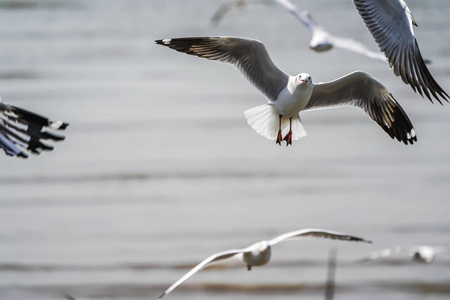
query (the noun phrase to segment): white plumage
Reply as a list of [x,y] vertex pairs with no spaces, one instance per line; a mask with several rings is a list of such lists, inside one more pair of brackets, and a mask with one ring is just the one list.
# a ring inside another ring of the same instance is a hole
[[228,250],[214,254],[205,259],[183,276],[163,292],[157,299],[161,299],[172,291],[190,277],[207,266],[214,262],[234,257],[242,261],[250,271],[253,266],[261,266],[266,264],[270,261],[271,253],[271,247],[283,241],[292,239],[313,238],[322,238],[346,241],[353,241],[369,243],[372,242],[362,238],[331,230],[317,229],[303,229],[280,235],[268,241],[262,241],[255,243],[248,247],[241,249]]
[[275,139],[280,146],[283,139],[288,146],[294,140],[307,135],[298,113],[302,111],[329,108],[341,106],[352,106],[361,108],[392,137],[407,144],[417,140],[414,129],[408,117],[401,107],[394,98],[381,83],[366,73],[359,71],[354,72],[332,81],[314,84],[310,75],[306,73],[301,73],[295,76],[289,75],[279,69],[272,61],[265,47],[261,42],[252,39],[235,37],[200,37],[196,38],[181,38],[157,40],[156,43],[184,53],[212,60],[217,60],[233,64],[266,96],[269,104],[245,111],[245,116],[250,126],[258,133],[269,139]]

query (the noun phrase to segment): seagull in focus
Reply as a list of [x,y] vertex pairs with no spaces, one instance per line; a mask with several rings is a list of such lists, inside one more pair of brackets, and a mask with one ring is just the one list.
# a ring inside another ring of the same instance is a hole
[[322,238],[346,241],[353,241],[369,243],[372,242],[362,238],[334,231],[321,229],[303,229],[280,235],[268,241],[264,240],[256,243],[246,248],[241,249],[229,250],[217,253],[210,256],[197,265],[162,293],[157,299],[161,299],[172,291],[190,277],[199,271],[210,265],[211,263],[230,258],[235,258],[242,261],[246,265],[248,270],[250,271],[252,267],[265,265],[269,262],[271,255],[271,247],[283,241],[292,239],[309,238]]
[[324,52],[330,50],[334,47],[344,49],[367,57],[376,60],[386,63],[386,58],[382,53],[371,50],[361,43],[353,39],[341,37],[333,35],[327,31],[321,26],[316,23],[309,12],[300,9],[289,0],[268,0],[264,1],[250,0],[232,0],[222,4],[213,16],[211,20],[214,25],[217,25],[228,11],[235,9],[241,11],[253,4],[257,4],[261,3],[265,4],[274,3],[278,4],[289,12],[311,31],[312,35],[309,48],[317,52]]
[[393,71],[396,76],[400,76],[405,84],[409,84],[415,92],[419,92],[422,97],[426,96],[432,103],[435,98],[441,105],[443,100],[448,101],[449,96],[439,85],[435,80],[428,69],[423,59],[415,36],[413,27],[418,25],[406,3],[402,0],[353,0],[355,6],[380,49],[384,54],[389,62],[389,66]]
[[6,104],[0,100],[0,146],[5,152],[9,156],[27,158],[30,152],[37,155],[44,151],[49,151],[53,150],[53,146],[44,143],[43,140],[62,141],[65,137],[51,132],[48,130],[64,130],[70,124],[60,121],[51,121],[47,118],[21,108]]
[[281,141],[286,141],[286,146],[292,144],[292,140],[296,140],[307,135],[300,118],[299,112],[341,106],[352,106],[361,108],[392,138],[407,144],[417,141],[415,131],[408,117],[401,107],[394,98],[381,83],[368,74],[361,71],[353,72],[330,82],[313,83],[311,76],[305,72],[292,76],[280,70],[272,61],[263,43],[253,39],[234,37],[200,37],[196,38],[182,38],[155,40],[156,43],[184,53],[212,60],[217,60],[233,64],[265,95],[269,103],[248,110],[244,112],[248,124],[259,134],[281,145]]
[[431,263],[435,258],[436,254],[444,253],[445,254],[450,254],[450,246],[439,246],[417,245],[399,245],[393,247],[373,252],[359,262],[363,262],[381,259],[400,253],[406,253],[410,256],[413,261],[424,263]]

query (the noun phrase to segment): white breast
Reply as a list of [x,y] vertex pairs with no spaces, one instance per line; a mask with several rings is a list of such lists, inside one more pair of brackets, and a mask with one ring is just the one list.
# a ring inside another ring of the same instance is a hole
[[288,85],[282,90],[278,96],[276,101],[272,104],[277,112],[279,114],[286,118],[298,118],[300,111],[305,108],[311,96],[314,86],[312,82],[305,84],[299,84],[295,81],[295,77],[291,76],[289,79]]

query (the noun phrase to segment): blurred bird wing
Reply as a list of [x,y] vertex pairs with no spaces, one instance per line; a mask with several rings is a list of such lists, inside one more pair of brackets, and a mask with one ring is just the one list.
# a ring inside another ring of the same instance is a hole
[[364,258],[358,262],[364,262],[373,260],[377,260],[383,258],[384,258],[403,252],[408,252],[412,251],[413,246],[398,245],[396,246],[387,248],[380,250],[375,251],[371,253],[365,258]]
[[221,4],[212,17],[211,20],[214,26],[217,26],[228,12],[234,9],[241,9],[250,5],[255,4],[267,4],[271,3],[276,0],[230,0],[232,1],[228,1]]
[[386,58],[382,53],[373,51],[361,43],[349,38],[344,38],[332,35],[331,34],[330,38],[333,44],[336,48],[340,48],[346,50],[365,56],[372,59],[380,61],[386,63],[387,59]]
[[3,103],[0,98],[0,147],[5,150],[6,154],[13,156],[28,157],[28,154],[23,150],[26,149],[38,155],[42,150],[53,150],[52,146],[46,144],[41,140],[48,140],[59,141],[64,140],[64,136],[54,134],[46,129],[64,130],[69,124],[59,121],[52,121],[47,118],[21,108]]
[[450,246],[438,246],[434,247],[436,253],[449,254],[450,256]]
[[214,262],[226,259],[234,256],[241,253],[245,252],[245,249],[242,249],[238,250],[230,250],[214,254],[210,256],[201,262],[192,269],[173,284],[156,299],[161,299],[172,291],[182,283],[197,272],[208,266],[210,264]]
[[270,240],[269,243],[272,246],[278,243],[289,239],[304,238],[322,238],[338,240],[349,241],[357,241],[371,243],[370,241],[365,240],[362,238],[335,231],[322,229],[303,229],[283,234]]
[[315,28],[320,27],[316,22],[312,19],[307,11],[301,10],[298,7],[288,0],[273,0],[287,10],[306,26],[306,27],[312,31],[314,31]]

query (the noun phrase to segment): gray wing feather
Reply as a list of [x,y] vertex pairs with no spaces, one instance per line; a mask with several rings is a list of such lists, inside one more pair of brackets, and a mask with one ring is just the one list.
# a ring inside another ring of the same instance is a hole
[[339,240],[350,241],[355,241],[371,243],[371,242],[359,237],[354,236],[339,232],[330,230],[320,229],[304,229],[295,231],[283,234],[269,241],[269,244],[272,246],[278,243],[289,239],[300,238],[322,238]]
[[287,84],[289,76],[274,65],[265,47],[261,42],[251,39],[232,37],[200,37],[196,38],[179,38],[159,40],[155,43],[169,47],[177,51],[211,60],[217,60],[233,64],[271,101],[275,101],[279,93]]
[[435,80],[429,71],[421,55],[417,41],[414,35],[413,25],[417,25],[409,9],[406,5],[403,0],[353,0],[356,7],[367,27],[377,43],[380,49],[385,55],[395,75],[400,76],[405,83],[410,85],[414,91],[418,91],[423,97],[424,95],[432,102],[432,97],[442,104],[441,100],[443,99],[448,102],[449,95],[443,90]]
[[417,141],[413,125],[402,108],[394,98],[381,83],[366,73],[360,71],[356,71],[330,82],[324,83],[319,83],[314,86],[314,90],[305,110],[320,109],[341,106],[353,106],[361,108],[376,122],[380,125],[385,132],[391,137],[408,144]]

